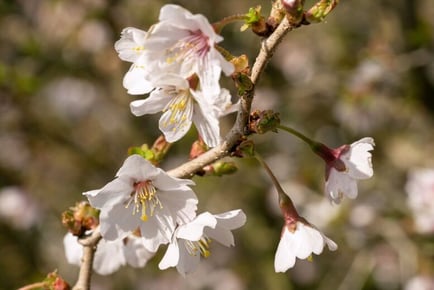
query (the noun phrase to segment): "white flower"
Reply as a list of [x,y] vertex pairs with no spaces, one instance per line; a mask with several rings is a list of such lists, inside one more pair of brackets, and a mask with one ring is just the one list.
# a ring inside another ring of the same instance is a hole
[[217,146],[221,140],[219,124],[219,117],[231,112],[236,106],[231,104],[230,95],[227,90],[222,89],[218,95],[213,98],[206,98],[202,91],[190,89],[190,83],[184,78],[175,74],[167,74],[155,80],[154,83],[157,89],[153,91],[147,99],[133,101],[130,105],[132,113],[137,116],[156,113],[161,111],[164,112],[161,117],[159,123],[159,127],[168,142],[175,142],[184,136],[188,131],[194,122],[199,134],[207,145],[211,147]]
[[405,188],[408,195],[407,203],[413,214],[415,221],[415,229],[420,233],[434,233],[434,169],[421,169],[413,169],[408,175],[408,179]]
[[162,7],[160,11],[159,22],[155,26],[151,36],[147,44],[148,49],[161,53],[159,60],[160,66],[165,70],[170,67],[171,72],[175,72],[187,78],[194,74],[199,76],[202,91],[210,95],[218,95],[220,92],[219,80],[222,69],[226,75],[230,75],[234,70],[234,66],[223,57],[215,48],[215,44],[220,42],[224,39],[220,35],[216,34],[212,26],[204,16],[199,14],[194,15],[185,9],[177,5],[173,5],[169,4]]
[[101,234],[107,240],[114,240],[125,237],[130,233],[139,229],[145,245],[150,251],[156,251],[159,245],[170,242],[173,233],[177,224],[189,222],[196,216],[196,210],[198,201],[196,196],[189,186],[195,183],[190,180],[173,178],[161,169],[154,166],[147,160],[138,155],[132,155],[125,160],[123,165],[116,174],[117,178],[112,181],[99,190],[95,190],[84,193],[88,198],[91,205],[96,208],[101,210],[100,216]]
[[326,179],[325,190],[331,201],[339,203],[344,195],[352,199],[356,198],[358,193],[357,184],[357,180],[367,179],[373,176],[373,170],[370,151],[374,149],[374,139],[367,137],[348,145],[344,145],[336,149],[331,149],[325,146],[321,148],[320,152],[318,153],[326,162]]
[[153,64],[156,63],[152,61],[154,56],[152,52],[146,49],[146,40],[148,37],[148,32],[136,28],[128,27],[123,30],[121,34],[121,39],[115,43],[115,48],[122,60],[133,63],[124,78],[123,83],[124,87],[127,89],[129,94],[135,95],[148,93],[154,89],[153,83],[149,80],[153,70]]
[[313,254],[321,254],[325,245],[327,244],[328,248],[333,251],[337,249],[337,244],[325,236],[314,227],[301,221],[297,221],[296,223],[290,224],[283,227],[281,238],[275,256],[275,260],[274,264],[276,272],[286,272],[288,269],[293,267],[297,258],[301,259],[305,259],[309,257]]
[[231,231],[244,225],[246,218],[245,214],[240,210],[235,210],[216,215],[213,215],[207,212],[198,215],[194,220],[189,223],[181,225],[176,229],[174,236],[164,256],[159,265],[161,270],[176,266],[179,273],[184,276],[194,271],[197,267],[200,261],[201,256],[206,258],[211,254],[210,249],[210,244],[213,239],[228,247],[234,245],[234,238]]
[[[128,237],[112,241],[101,240],[98,244],[93,263],[93,268],[96,273],[103,275],[108,275],[118,270],[120,267],[128,264],[133,267],[144,267],[149,259],[153,257],[155,253],[150,251],[145,248],[140,238],[130,234]],[[68,263],[80,266],[83,253],[83,247],[78,242],[77,237],[69,233],[64,236],[64,243],[65,253]]]

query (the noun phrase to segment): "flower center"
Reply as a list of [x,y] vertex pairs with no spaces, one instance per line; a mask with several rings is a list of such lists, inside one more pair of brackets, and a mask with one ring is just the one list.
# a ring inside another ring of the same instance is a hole
[[193,241],[185,240],[185,246],[187,250],[188,253],[192,256],[196,256],[198,253],[205,258],[209,257],[211,253],[209,249],[210,248],[210,244],[212,241],[210,238],[204,235],[205,236],[202,236],[200,240],[196,241]]
[[173,128],[173,130],[180,129],[178,126],[182,126],[181,124],[185,123],[185,121],[189,120],[191,115],[192,115],[193,99],[188,89],[184,90],[178,91],[168,91],[169,94],[173,95],[172,100],[167,104],[163,110],[163,112],[170,111],[170,115],[165,121],[162,125],[165,128],[169,127],[175,124],[178,125]]
[[162,208],[162,205],[157,195],[157,191],[150,180],[139,182],[134,184],[134,190],[131,194],[131,196],[125,208],[129,207],[131,203],[134,203],[133,210],[133,216],[137,213],[141,212],[141,218],[144,222],[148,220],[148,214],[153,217],[154,212],[157,207]]
[[191,31],[189,35],[183,38],[178,41],[167,51],[167,55],[166,62],[170,64],[174,62],[183,62],[188,59],[195,58],[202,58],[209,52],[210,48],[208,41],[210,39],[199,30]]

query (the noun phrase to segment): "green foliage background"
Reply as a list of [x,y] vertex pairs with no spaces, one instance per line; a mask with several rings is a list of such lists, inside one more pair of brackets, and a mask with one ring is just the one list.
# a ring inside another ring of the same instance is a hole
[[[337,252],[326,251],[311,262],[298,260],[295,268],[284,274],[274,274],[273,262],[282,224],[273,198],[275,194],[266,175],[254,160],[236,160],[240,169],[236,174],[226,177],[194,178],[201,211],[221,212],[241,207],[249,217],[246,226],[236,232],[236,247],[229,249],[216,248],[197,273],[185,279],[179,276],[175,270],[159,271],[157,265],[163,251],[143,269],[124,268],[110,277],[94,276],[94,289],[401,289],[410,278],[419,274],[433,275],[434,242],[432,234],[421,235],[414,231],[413,218],[407,206],[404,188],[408,171],[420,167],[433,167],[434,123],[434,7],[431,0],[404,1],[400,0],[363,1],[348,0],[341,2],[325,23],[301,27],[289,34],[279,48],[259,84],[254,108],[275,110],[281,113],[282,123],[297,128],[320,141],[332,146],[350,143],[364,136],[374,136],[377,145],[373,157],[375,174],[372,179],[360,183],[358,200],[346,200],[338,207],[330,205],[323,196],[324,163],[295,138],[284,133],[253,136],[258,152],[264,156],[304,216],[340,245]],[[0,191],[12,186],[21,190],[38,209],[33,221],[24,227],[17,227],[8,219],[0,219],[0,289],[13,289],[41,279],[55,269],[73,285],[79,269],[65,262],[62,240],[65,232],[60,223],[60,213],[82,198],[81,192],[101,187],[111,180],[127,155],[127,147],[153,143],[158,134],[158,116],[134,117],[129,110],[129,102],[137,97],[127,95],[121,80],[130,65],[119,60],[113,46],[124,27],[132,26],[146,30],[157,21],[160,7],[167,3],[178,3],[193,12],[205,15],[212,22],[235,13],[244,13],[260,3],[265,15],[270,9],[269,1],[238,1],[76,0],[0,1]],[[249,31],[240,33],[240,24],[233,24],[223,29],[224,41],[222,45],[234,54],[246,53],[253,64],[261,40]],[[162,167],[169,170],[187,160],[189,147],[197,136],[193,129],[187,137],[176,143]],[[234,118],[223,120],[222,131],[228,131]],[[30,209],[24,207],[18,211],[18,219],[24,218]],[[233,91],[232,83],[224,80],[224,84]]]

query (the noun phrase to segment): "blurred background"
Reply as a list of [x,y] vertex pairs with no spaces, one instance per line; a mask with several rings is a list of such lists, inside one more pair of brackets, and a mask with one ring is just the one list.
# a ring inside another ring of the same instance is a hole
[[[359,183],[359,197],[355,200],[344,200],[340,206],[332,206],[323,196],[324,163],[299,141],[286,133],[253,136],[258,151],[267,161],[303,216],[340,245],[337,252],[326,250],[311,261],[297,261],[296,266],[283,275],[274,273],[273,263],[282,225],[271,182],[254,159],[235,160],[240,170],[233,175],[222,177],[195,177],[195,190],[200,200],[199,210],[217,213],[242,207],[248,218],[246,226],[236,231],[236,247],[228,249],[216,246],[197,272],[185,279],[174,270],[160,271],[157,266],[164,249],[143,269],[124,268],[110,276],[93,275],[93,289],[403,289],[414,290],[434,288],[434,6],[431,0],[394,0],[364,1],[346,0],[321,24],[306,26],[289,33],[267,68],[257,89],[254,108],[280,111],[282,124],[294,127],[333,148],[368,136],[374,137],[376,144],[373,154],[374,178]],[[231,14],[247,12],[249,7],[260,5],[265,16],[270,10],[270,1],[216,1],[98,0],[3,0],[0,4],[0,289],[13,289],[42,279],[55,268],[72,285],[76,282],[78,267],[66,264],[62,242],[65,231],[60,222],[61,213],[82,198],[81,192],[101,187],[112,179],[126,157],[128,147],[152,143],[159,135],[157,128],[159,115],[136,118],[129,112],[129,102],[138,98],[128,95],[122,85],[122,79],[129,66],[118,58],[113,46],[123,28],[131,26],[146,30],[157,21],[160,7],[168,3],[180,4],[194,13],[201,13],[213,22]],[[250,31],[240,32],[241,22],[224,27],[222,45],[236,55],[246,53],[253,64],[261,40]],[[162,168],[171,169],[187,160],[190,146],[197,136],[192,129],[188,136],[174,145]],[[222,131],[230,129],[233,116],[223,120]],[[230,81],[223,80],[230,90],[234,91]]]

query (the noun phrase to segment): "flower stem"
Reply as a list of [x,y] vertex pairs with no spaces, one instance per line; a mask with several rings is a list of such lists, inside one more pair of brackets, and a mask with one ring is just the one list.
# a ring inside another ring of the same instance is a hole
[[244,20],[246,19],[246,15],[244,14],[236,14],[234,15],[233,15],[225,17],[219,21],[212,24],[213,27],[216,33],[220,34],[220,33],[224,26],[231,23]]
[[313,149],[318,146],[318,142],[315,141],[309,138],[300,132],[290,127],[288,127],[280,124],[276,126],[278,127],[277,128],[285,131],[297,137],[302,140],[306,143]]
[[267,164],[259,154],[255,152],[255,157],[261,164],[263,166],[270,177],[274,186],[275,186],[276,190],[278,194],[279,202],[279,206],[280,206],[282,210],[284,215],[286,216],[286,213],[290,213],[290,215],[299,217],[298,216],[298,214],[292,201],[289,196],[285,193],[279,182]]

